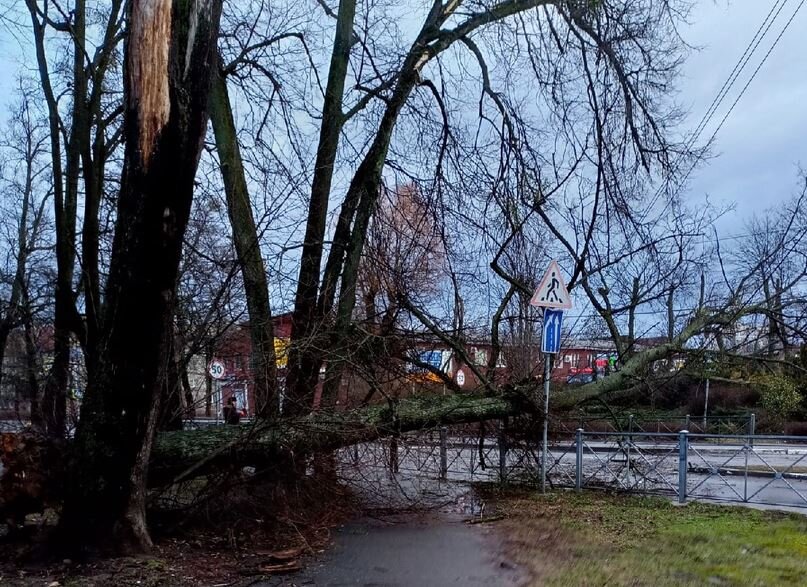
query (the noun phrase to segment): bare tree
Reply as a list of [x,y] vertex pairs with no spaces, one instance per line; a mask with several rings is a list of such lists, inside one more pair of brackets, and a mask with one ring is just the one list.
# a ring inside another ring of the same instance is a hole
[[[28,99],[22,94],[19,104],[14,108],[9,123],[10,128],[0,145],[4,153],[0,176],[3,186],[5,218],[12,219],[14,226],[8,226],[8,239],[3,246],[8,262],[2,283],[8,286],[7,298],[3,299],[0,323],[0,366],[4,363],[9,337],[15,329],[24,326],[25,353],[24,384],[27,389],[26,398],[29,402],[31,423],[37,430],[43,426],[43,418],[40,402],[37,362],[39,358],[33,334],[33,322],[38,311],[35,305],[40,294],[37,289],[48,285],[42,270],[41,252],[48,247],[46,208],[50,194],[47,178],[49,167],[47,161],[47,133],[42,121]],[[6,374],[0,368],[0,377]]]

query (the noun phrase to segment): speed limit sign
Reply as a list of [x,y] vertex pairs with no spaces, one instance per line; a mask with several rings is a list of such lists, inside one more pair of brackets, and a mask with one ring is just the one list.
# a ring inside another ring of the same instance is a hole
[[218,359],[213,359],[210,363],[208,368],[208,372],[210,376],[214,379],[220,379],[224,377],[225,373],[225,367],[224,362]]

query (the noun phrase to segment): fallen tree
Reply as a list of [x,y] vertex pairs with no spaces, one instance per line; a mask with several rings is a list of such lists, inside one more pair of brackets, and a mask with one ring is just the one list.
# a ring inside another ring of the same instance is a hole
[[[149,485],[153,488],[171,486],[190,479],[247,466],[293,474],[308,457],[325,454],[339,448],[411,431],[439,426],[482,421],[535,412],[534,404],[523,389],[513,389],[499,396],[466,395],[427,396],[401,400],[393,404],[370,406],[347,412],[319,411],[306,416],[272,421],[259,421],[254,424],[160,433],[156,439],[149,468]],[[32,430],[0,435],[1,459],[4,473],[0,478],[0,518],[19,525],[27,513],[40,512],[47,507],[59,507],[65,470],[61,464],[70,461],[71,444],[55,444],[53,440]]]
[[392,404],[371,406],[347,412],[317,411],[308,416],[255,424],[162,433],[157,439],[152,456],[149,477],[153,485],[179,482],[225,466],[240,465],[265,466],[288,462],[314,454],[321,454],[346,446],[412,431],[447,425],[496,419],[527,413],[536,413],[535,405],[524,390],[514,389],[501,395],[491,396],[458,394],[404,399]]
[[[541,381],[531,381],[505,387],[499,394],[471,394],[463,393],[415,397],[379,405],[368,406],[345,412],[317,411],[305,416],[251,424],[194,430],[163,432],[156,440],[149,471],[151,485],[163,485],[186,480],[226,466],[240,465],[271,466],[312,455],[326,453],[343,447],[417,430],[423,430],[440,426],[499,419],[522,415],[542,416]],[[637,366],[577,388],[561,391],[551,396],[551,411],[566,412],[584,401],[634,392],[639,371]]]

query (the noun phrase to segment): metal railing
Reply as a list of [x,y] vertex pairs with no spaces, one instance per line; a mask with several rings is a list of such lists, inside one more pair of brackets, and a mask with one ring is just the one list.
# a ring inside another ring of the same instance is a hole
[[658,433],[675,433],[685,430],[694,433],[724,435],[756,434],[756,415],[752,413],[709,416],[692,416],[688,414],[683,416],[652,416],[628,414],[619,414],[612,417],[602,416],[580,415],[576,420],[560,420],[553,423],[556,434],[574,435],[576,429],[581,428],[587,432],[607,432],[628,433],[635,432]]
[[[546,476],[549,487],[566,487],[579,489],[605,489],[625,492],[668,495],[683,503],[691,499],[724,501],[799,508],[807,508],[807,437],[787,436],[704,434],[688,432],[594,432],[577,429],[571,439],[549,441],[547,448]],[[403,434],[399,437],[359,444],[339,450],[336,456],[345,479],[373,471],[388,477],[463,482],[486,481],[539,486],[542,466],[540,444],[533,432],[515,433],[506,425],[500,424],[482,433],[473,427],[436,429]]]
[[575,454],[575,488],[606,488],[630,492],[667,494],[676,497],[681,504],[691,499],[723,501],[802,508],[807,507],[807,437],[752,435],[715,435],[691,433],[685,430],[678,433],[635,433],[628,435],[616,433],[588,433],[579,428],[574,442]]

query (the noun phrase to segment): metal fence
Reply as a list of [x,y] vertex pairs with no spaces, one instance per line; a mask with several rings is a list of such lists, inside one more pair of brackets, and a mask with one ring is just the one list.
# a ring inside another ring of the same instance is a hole
[[[654,493],[674,496],[681,504],[690,499],[699,499],[803,508],[807,506],[807,437],[750,435],[715,435],[680,432],[676,434],[664,433],[636,433],[629,435],[610,433],[591,434],[579,429],[571,449],[574,453],[575,487],[579,490],[585,488],[609,488],[629,492]],[[568,450],[551,465],[563,466]]]
[[694,433],[720,435],[731,435],[756,434],[756,416],[753,412],[746,414],[732,414],[712,416],[652,416],[628,414],[619,414],[611,417],[582,415],[574,420],[563,420],[555,421],[554,426],[556,434],[572,436],[579,427],[588,432],[615,432],[630,433],[635,432],[658,433],[675,433],[685,430]]
[[[605,489],[625,492],[666,495],[683,503],[691,499],[724,501],[807,509],[807,437],[779,436],[653,432],[596,432],[577,429],[572,438],[549,441],[546,473],[548,486],[582,489]],[[402,435],[396,438],[357,445],[343,449],[337,455],[344,477],[381,471],[387,476],[463,482],[490,481],[538,486],[541,476],[541,447],[533,430],[522,430],[500,423],[483,432],[473,428],[444,428]]]
[[531,483],[536,472],[540,470],[540,444],[517,441],[501,422],[496,422],[483,432],[477,426],[447,427],[404,434],[398,437],[355,445],[342,449],[338,453],[338,460],[346,471],[380,468],[392,473],[419,475],[447,481],[487,481],[520,480]]

